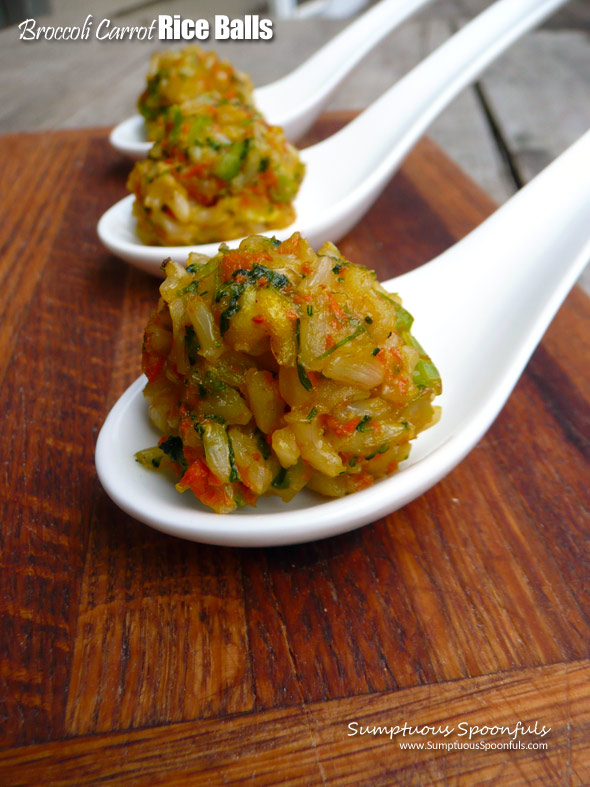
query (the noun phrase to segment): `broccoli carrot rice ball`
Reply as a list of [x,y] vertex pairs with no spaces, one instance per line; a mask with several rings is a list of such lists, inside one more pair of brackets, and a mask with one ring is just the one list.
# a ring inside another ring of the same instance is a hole
[[287,226],[295,220],[295,211],[292,204],[304,174],[304,167],[295,148],[287,141],[280,127],[269,126],[254,108],[235,101],[207,97],[192,102],[190,115],[175,108],[166,124],[166,136],[152,147],[147,159],[136,164],[129,177],[128,187],[136,196],[133,211],[137,221],[137,233],[143,242],[150,245],[184,245],[228,240],[263,231]]
[[145,329],[142,367],[149,381],[144,390],[151,420],[163,436],[157,446],[140,451],[135,457],[147,467],[172,470],[178,478],[177,491],[188,491],[219,514],[246,505],[255,505],[260,495],[277,495],[287,502],[305,486],[331,498],[362,490],[394,471],[409,456],[411,439],[437,421],[440,410],[431,403],[441,391],[441,376],[411,332],[412,318],[399,299],[382,288],[373,272],[342,257],[335,246],[328,242],[316,253],[297,232],[284,242],[256,235],[245,239],[235,251],[222,245],[213,259],[191,253],[186,267],[167,259],[162,265],[166,276],[160,287],[161,298]]
[[170,114],[178,110],[184,111],[185,105],[195,99],[207,94],[214,100],[224,99],[235,100],[247,105],[253,106],[253,86],[248,76],[236,70],[229,62],[221,60],[215,52],[206,52],[196,45],[192,45],[180,50],[173,50],[154,53],[151,58],[146,87],[138,101],[138,108],[146,123],[149,139],[158,140],[164,138]]

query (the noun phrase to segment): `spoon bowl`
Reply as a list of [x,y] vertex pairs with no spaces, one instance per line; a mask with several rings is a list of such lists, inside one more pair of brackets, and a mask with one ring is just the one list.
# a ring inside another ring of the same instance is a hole
[[299,493],[288,506],[273,498],[262,498],[257,509],[244,509],[227,516],[214,515],[188,495],[178,495],[171,481],[138,465],[133,453],[155,443],[159,436],[149,423],[142,393],[145,377],[139,378],[122,396],[105,421],[97,442],[96,463],[99,478],[110,497],[130,515],[162,531],[191,540],[231,546],[266,546],[299,543],[344,533],[394,511],[416,498],[450,472],[480,440],[503,406],[551,320],[590,257],[590,184],[585,174],[590,166],[590,131],[552,165],[463,240],[431,262],[384,284],[389,290],[401,293],[405,306],[415,317],[415,330],[440,369],[445,392],[437,400],[443,411],[441,422],[415,439],[409,459],[391,476],[362,491],[338,500],[328,500],[309,492]]
[[[327,239],[337,241],[363,216],[386,185],[392,174],[427,127],[461,89],[471,81],[496,57],[521,35],[563,4],[566,0],[498,0],[433,53],[344,128],[327,139],[302,151],[300,156],[306,165],[306,175],[294,204],[298,220],[288,228],[262,233],[283,240],[297,230],[313,244],[319,246]],[[116,256],[155,275],[159,275],[161,260],[167,257],[183,262],[192,250],[212,257],[217,251],[218,243],[189,246],[146,246],[137,237],[132,209],[134,198],[132,194],[111,207],[100,219],[97,230],[101,242]]]
[[[432,0],[383,0],[348,26],[293,71],[280,79],[254,91],[254,100],[257,107],[270,124],[282,127],[288,140],[296,141],[309,129],[340,83],[377,43],[409,17]],[[148,139],[144,120],[141,115],[136,115],[115,126],[109,138],[110,144],[122,154],[134,160],[139,160],[146,157],[153,143]]]

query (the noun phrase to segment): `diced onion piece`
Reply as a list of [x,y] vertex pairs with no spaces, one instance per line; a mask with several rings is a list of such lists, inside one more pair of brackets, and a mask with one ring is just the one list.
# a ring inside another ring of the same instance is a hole
[[307,423],[295,423],[291,425],[294,434],[303,459],[316,469],[330,477],[335,477],[345,470],[341,458],[324,437],[322,431],[316,422]]
[[356,429],[348,436],[338,437],[334,437],[332,441],[337,450],[341,452],[366,455],[372,452],[388,442],[393,443],[410,436],[408,431],[404,425],[398,422],[385,422],[381,421],[377,422],[376,428],[373,428],[372,422],[368,421],[368,428],[364,431],[360,431]]
[[199,296],[194,295],[189,298],[186,309],[190,320],[193,326],[200,345],[199,353],[209,360],[214,360],[222,354],[223,348],[219,331],[214,319],[213,315],[205,303],[201,300]]
[[285,366],[294,364],[297,355],[296,336],[296,321],[289,318],[289,314],[293,311],[289,300],[271,288],[259,290],[256,299],[258,309],[270,336],[271,349],[278,363]]
[[235,464],[237,468],[242,482],[258,495],[263,494],[269,488],[273,478],[273,473],[269,463],[263,458],[256,440],[238,428],[229,428],[228,433],[233,447]]
[[159,468],[161,460],[165,455],[161,448],[155,446],[137,452],[135,455],[137,461],[144,466],[151,469]]
[[150,331],[149,339],[151,349],[158,355],[164,358],[169,354],[172,344],[173,337],[171,331],[167,328],[157,325],[153,325]]
[[314,473],[307,484],[309,488],[322,494],[331,497],[341,497],[346,495],[348,491],[347,484],[347,476],[329,477],[321,473]]
[[306,312],[300,317],[300,359],[309,370],[321,371],[326,363],[326,359],[321,357],[325,351],[326,343],[326,337],[332,334],[332,319],[328,308],[318,296],[318,304],[310,317]]
[[296,464],[300,456],[300,452],[296,440],[295,435],[290,427],[284,427],[273,432],[272,437],[272,446],[273,450],[277,456],[282,467],[287,468]]
[[171,207],[173,212],[179,221],[185,223],[190,219],[191,211],[189,202],[182,190],[178,189],[174,193]]
[[299,288],[301,292],[306,292],[313,295],[315,290],[321,286],[328,286],[332,280],[332,269],[335,263],[334,259],[327,256],[322,256],[314,272],[307,278],[303,281]]
[[285,484],[274,485],[269,488],[268,493],[279,496],[285,502],[289,502],[307,483],[313,472],[309,466],[300,461],[296,464],[285,471]]
[[400,351],[405,363],[404,364],[406,370],[406,374],[411,378],[416,364],[420,358],[420,353],[415,347],[408,345],[402,347]]
[[231,470],[229,444],[227,434],[225,429],[222,425],[215,422],[208,422],[204,424],[202,437],[206,460],[207,464],[213,473],[224,483],[229,483]]
[[382,365],[375,357],[356,359],[347,354],[334,354],[323,368],[323,375],[339,382],[364,388],[369,390],[378,386],[384,381],[384,369]]
[[252,417],[252,413],[248,407],[244,399],[238,391],[228,387],[223,391],[216,395],[208,396],[203,403],[202,412],[207,415],[214,415],[222,417],[227,424],[234,424],[245,425],[249,423]]
[[269,371],[251,371],[246,376],[246,393],[249,405],[259,429],[267,435],[283,424],[284,404],[280,396],[279,384]]
[[256,299],[256,293],[254,289],[248,288],[241,295],[239,301],[239,310],[231,316],[229,329],[224,335],[224,340],[230,344],[235,350],[255,355],[260,354],[268,349],[267,330],[263,322],[256,321],[258,310]]
[[314,393],[305,389],[301,382],[296,368],[281,367],[279,371],[279,386],[280,394],[290,407],[303,407],[310,400],[314,398]]
[[176,387],[165,377],[161,377],[153,382],[148,382],[144,390],[144,394],[149,403],[149,414],[150,418],[158,430],[164,434],[174,433],[178,430],[179,422],[177,403],[178,395]]
[[170,357],[178,373],[183,375],[187,373],[189,369],[187,359],[185,337],[185,303],[182,297],[177,297],[170,302],[169,309],[173,325],[173,339]]

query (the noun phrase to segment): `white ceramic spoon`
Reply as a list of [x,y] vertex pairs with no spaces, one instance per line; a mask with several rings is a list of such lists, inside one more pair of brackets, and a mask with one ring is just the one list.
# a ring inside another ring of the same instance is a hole
[[162,531],[191,540],[234,546],[267,546],[304,542],[345,532],[397,510],[426,491],[452,470],[482,437],[500,411],[551,320],[590,256],[590,132],[471,234],[431,262],[384,284],[390,291],[400,292],[405,306],[415,316],[414,330],[441,372],[444,394],[436,401],[443,406],[441,422],[415,440],[410,457],[394,475],[361,492],[334,501],[303,491],[286,505],[276,498],[261,498],[256,509],[242,509],[224,517],[208,511],[189,494],[179,495],[169,479],[145,469],[134,460],[134,452],[155,444],[160,436],[148,421],[147,407],[141,391],[147,379],[142,376],[124,393],[107,418],[98,438],[96,457],[97,472],[107,494],[128,514]]
[[[433,0],[382,0],[331,40],[301,65],[283,78],[255,90],[254,97],[256,106],[270,124],[281,126],[289,140],[296,141],[309,129],[339,84],[378,42],[420,8]],[[121,153],[134,160],[144,159],[153,143],[148,140],[143,117],[138,114],[115,126],[109,137],[110,144]]]
[[[317,248],[327,239],[337,242],[365,213],[383,189],[394,171],[427,127],[461,89],[473,79],[510,44],[561,5],[566,0],[499,0],[433,53],[343,129],[329,138],[302,151],[307,171],[295,203],[297,219],[290,227],[265,233],[284,240],[296,229]],[[189,250],[212,256],[217,252],[218,243],[176,247],[149,246],[142,243],[137,236],[132,211],[135,196],[129,195],[109,209],[99,221],[97,230],[100,239],[107,249],[120,258],[154,275],[161,275],[160,264],[166,256],[181,262],[186,260]],[[229,243],[237,247],[239,239]]]

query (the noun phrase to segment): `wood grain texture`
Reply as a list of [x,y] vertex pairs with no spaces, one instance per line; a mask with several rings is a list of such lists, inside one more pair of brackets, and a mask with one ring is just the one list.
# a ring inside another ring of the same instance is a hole
[[[57,785],[98,784],[114,780],[118,784],[248,784],[421,785],[425,784],[586,785],[590,778],[590,752],[586,744],[590,733],[590,709],[587,699],[590,662],[583,661],[413,688],[394,692],[374,693],[224,718],[141,729],[136,731],[87,736],[0,752],[0,776],[5,787],[24,787],[42,782]],[[428,729],[420,735],[391,732],[392,727]],[[422,743],[423,749],[403,749],[404,743]],[[517,721],[523,730],[538,731],[515,734]]]
[[[585,784],[590,780],[584,736],[588,734],[590,510],[590,368],[579,360],[590,357],[589,300],[580,290],[572,292],[490,432],[452,474],[415,502],[375,524],[327,541],[287,548],[235,550],[183,542],[140,525],[118,510],[103,493],[94,474],[93,453],[96,434],[110,406],[139,372],[142,328],[157,297],[157,282],[104,254],[95,236],[95,220],[123,193],[127,168],[108,147],[104,130],[4,137],[0,145],[0,166],[20,175],[1,198],[8,246],[0,261],[4,308],[0,317],[3,424],[0,434],[1,554],[0,784],[99,782],[185,784],[198,782],[422,784],[427,783]],[[375,268],[384,279],[424,262],[463,235],[493,210],[493,203],[427,140],[421,142],[365,219],[340,244],[344,254]],[[351,720],[457,720],[462,714],[480,725],[537,718],[554,729],[549,750],[406,752],[388,739],[345,735]],[[332,132],[347,116],[333,114],[318,125],[316,137]],[[41,159],[60,184],[38,173]]]

